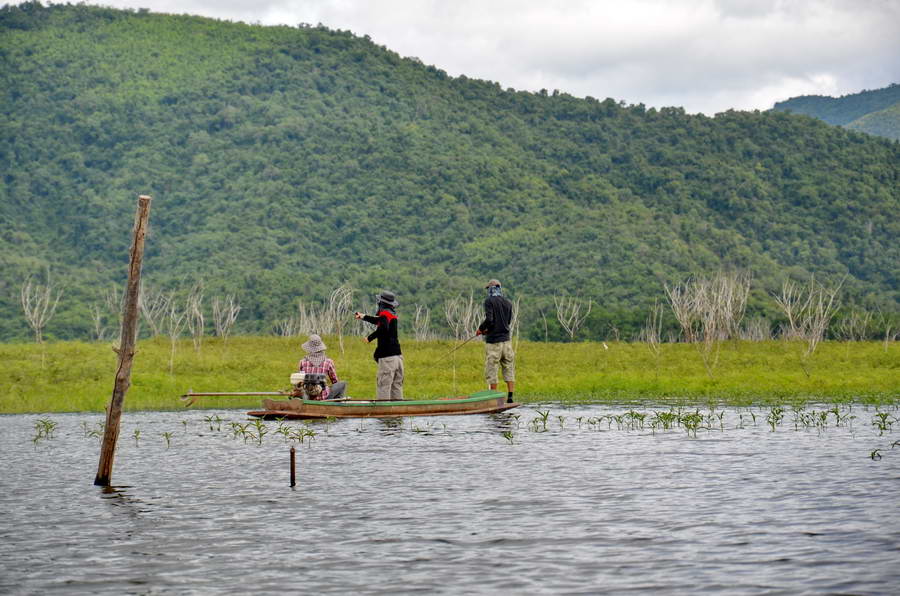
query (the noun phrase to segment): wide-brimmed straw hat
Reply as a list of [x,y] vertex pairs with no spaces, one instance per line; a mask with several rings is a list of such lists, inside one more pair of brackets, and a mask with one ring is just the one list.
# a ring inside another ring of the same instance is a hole
[[396,308],[399,304],[394,293],[389,291],[383,291],[376,295],[376,300],[380,303],[384,303]]
[[320,352],[324,352],[327,348],[321,338],[318,334],[311,334],[308,341],[302,344],[302,348],[306,353],[312,354]]

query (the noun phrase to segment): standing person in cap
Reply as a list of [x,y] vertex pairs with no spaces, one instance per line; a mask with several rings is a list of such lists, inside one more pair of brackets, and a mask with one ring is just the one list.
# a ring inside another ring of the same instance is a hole
[[376,383],[377,392],[376,399],[395,400],[403,400],[404,365],[398,335],[398,318],[396,314],[396,309],[399,303],[393,292],[383,291],[376,295],[378,313],[374,316],[366,315],[359,312],[355,312],[355,318],[363,320],[376,326],[375,330],[363,340],[367,343],[377,339],[377,344],[374,354],[374,358],[378,365]]
[[483,304],[485,319],[476,331],[476,335],[484,335],[486,351],[485,368],[485,377],[490,389],[496,390],[498,382],[498,367],[502,369],[503,377],[508,389],[508,403],[512,403],[515,383],[515,356],[510,339],[510,327],[512,319],[512,302],[502,295],[501,285],[499,281],[491,278],[486,287],[488,295]]
[[308,375],[326,375],[332,386],[328,387],[322,380],[321,393],[310,398],[319,400],[336,399],[343,396],[347,382],[339,381],[333,360],[325,355],[326,346],[318,334],[311,334],[307,342],[303,343],[301,347],[306,352],[306,356],[299,362],[298,370]]

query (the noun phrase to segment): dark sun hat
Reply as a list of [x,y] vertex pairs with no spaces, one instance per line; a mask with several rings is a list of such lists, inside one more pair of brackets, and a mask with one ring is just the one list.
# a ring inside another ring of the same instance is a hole
[[376,295],[376,300],[380,303],[384,303],[396,308],[399,304],[394,293],[389,291],[383,291]]

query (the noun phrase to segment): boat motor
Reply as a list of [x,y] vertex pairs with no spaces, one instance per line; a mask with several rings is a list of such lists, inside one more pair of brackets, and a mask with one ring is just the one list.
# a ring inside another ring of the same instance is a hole
[[317,400],[322,399],[322,394],[326,386],[325,375],[324,373],[306,373],[303,382],[303,392],[307,400],[308,399]]

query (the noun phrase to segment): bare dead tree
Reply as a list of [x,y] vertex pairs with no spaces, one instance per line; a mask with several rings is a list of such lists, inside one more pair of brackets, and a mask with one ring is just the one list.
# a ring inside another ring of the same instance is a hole
[[890,342],[896,341],[900,333],[895,325],[896,316],[879,310],[877,318],[879,322],[878,325],[885,332],[882,341],[884,351],[887,351]]
[[664,288],[675,317],[682,329],[685,341],[690,343],[694,341],[697,332],[696,325],[696,308],[694,302],[694,295],[690,281],[687,282],[675,284],[670,288],[668,284],[664,284]]
[[739,336],[741,340],[754,341],[766,341],[772,339],[772,329],[771,324],[766,318],[760,317],[756,317],[747,321],[742,328]]
[[426,306],[415,304],[415,306],[412,323],[414,337],[416,341],[425,341],[431,338],[431,332],[429,327],[430,319],[430,311]]
[[36,343],[43,343],[43,332],[48,322],[52,319],[63,291],[55,287],[51,281],[49,269],[46,270],[46,283],[42,285],[34,282],[31,276],[27,278],[20,291],[21,303],[26,320],[33,331]]
[[542,308],[540,308],[539,313],[542,319],[545,334],[545,340],[544,338],[545,344],[548,340],[548,327],[547,318],[546,314]]
[[167,314],[169,305],[170,295],[162,291],[157,291],[143,287],[140,293],[140,310],[144,320],[148,325],[150,329],[151,337],[155,337],[160,334],[163,325],[163,321]]
[[515,343],[514,350],[518,351],[519,340],[520,336],[521,318],[521,297],[518,297],[512,301],[512,309],[510,327],[510,331],[511,337],[515,337]]
[[165,333],[169,336],[171,346],[169,364],[170,375],[174,370],[174,361],[176,350],[177,342],[187,323],[190,316],[189,307],[180,308],[174,292],[167,296],[167,305],[165,317],[163,321],[165,328]]
[[469,297],[465,298],[460,296],[445,300],[444,305],[444,314],[454,339],[458,340],[472,336],[475,332],[480,322],[482,315],[479,307],[474,300],[474,296],[471,292]]
[[811,307],[805,312],[802,321],[802,326],[806,331],[807,349],[805,355],[808,359],[814,353],[819,343],[823,340],[829,324],[840,304],[836,298],[843,283],[843,279],[835,288],[827,288],[821,285],[810,287]]
[[192,340],[195,351],[199,352],[202,345],[202,340],[205,330],[205,321],[203,311],[203,289],[200,283],[191,288],[190,292],[186,300],[187,324]]
[[750,276],[745,274],[720,272],[710,278],[699,276],[671,287],[664,285],[666,294],[676,318],[682,328],[686,341],[697,342],[707,372],[710,376],[718,361],[720,340],[739,337],[741,322],[743,318],[750,287]]
[[89,308],[93,325],[93,336],[96,341],[102,341],[106,335],[107,325],[107,321],[106,314],[101,305],[95,304],[91,304]]
[[865,311],[853,310],[848,315],[843,318],[837,326],[836,334],[838,338],[848,341],[864,341],[869,335],[869,331],[873,316],[871,312]]
[[780,295],[773,296],[788,320],[788,327],[783,330],[783,335],[788,339],[800,339],[806,342],[807,348],[801,360],[801,365],[805,373],[809,375],[805,363],[812,355],[821,341],[823,340],[829,324],[839,306],[838,296],[843,280],[834,287],[827,288],[812,278],[806,287],[799,286],[791,281],[785,281]]
[[803,334],[801,327],[801,323],[802,313],[806,311],[810,306],[812,295],[810,292],[805,292],[804,288],[790,280],[786,280],[782,285],[781,295],[772,295],[775,301],[787,318],[787,328],[782,328],[782,337],[785,339],[803,339]]
[[227,339],[230,332],[236,321],[238,315],[241,309],[240,305],[236,303],[234,295],[229,295],[221,301],[218,296],[214,297],[212,304],[212,312],[215,331],[217,336],[223,338],[223,342],[227,343]]
[[343,356],[344,348],[343,340],[344,328],[351,319],[353,294],[352,288],[343,284],[331,292],[325,312],[329,331],[338,335],[340,349]]
[[297,330],[298,324],[296,317],[289,317],[285,319],[280,319],[275,322],[273,326],[273,333],[278,336],[283,337],[291,337],[298,334]]
[[639,335],[640,341],[646,344],[651,353],[658,359],[661,351],[661,335],[663,316],[663,306],[656,300],[653,307],[650,310],[644,326]]
[[582,299],[573,297],[554,297],[554,303],[556,307],[557,319],[572,341],[574,340],[574,336],[586,320],[592,309],[592,298],[585,303]]

